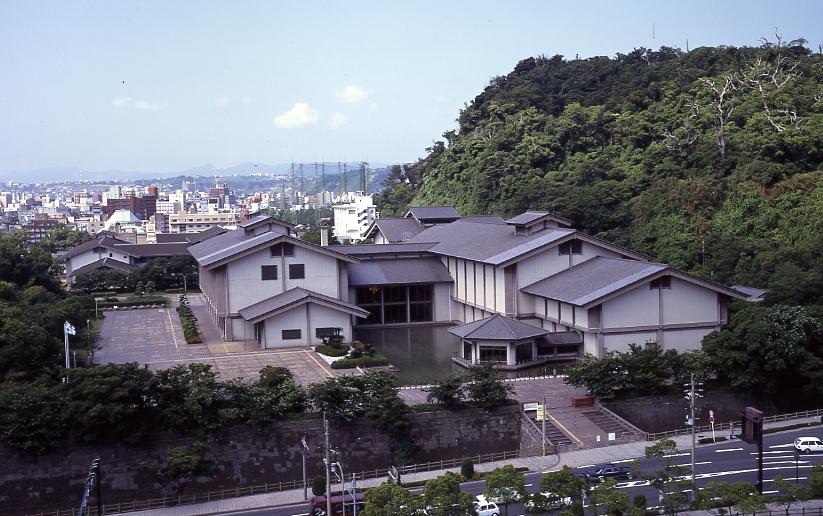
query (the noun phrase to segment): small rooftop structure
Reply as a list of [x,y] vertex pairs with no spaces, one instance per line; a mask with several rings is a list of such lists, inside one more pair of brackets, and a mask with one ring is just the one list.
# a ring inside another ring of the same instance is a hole
[[518,235],[526,235],[548,228],[557,228],[562,226],[569,227],[573,225],[572,221],[545,211],[528,211],[506,220],[506,224],[515,227],[515,233]]
[[506,341],[527,339],[545,335],[549,333],[549,331],[497,314],[490,317],[476,321],[452,327],[448,331],[453,334],[464,339],[491,340],[501,340]]
[[433,224],[453,222],[461,217],[453,206],[422,206],[420,207],[410,207],[403,218],[412,218],[421,224]]
[[537,357],[538,345],[549,331],[498,314],[480,320],[452,327],[448,331],[462,339],[461,353],[453,358],[456,363],[466,366],[481,363],[491,363],[498,369],[517,369],[547,362],[547,357]]
[[408,284],[449,283],[454,282],[447,269],[437,257],[429,258],[405,259],[374,260],[350,265],[348,269],[349,277],[349,285],[354,286],[370,286]]
[[753,302],[761,302],[765,299],[765,295],[768,291],[765,289],[763,289],[741,285],[734,285],[730,288],[746,296],[746,301]]
[[376,236],[377,232],[381,233],[386,243],[395,243],[402,242],[411,238],[421,232],[424,228],[416,219],[410,218],[380,218],[375,220],[369,228],[364,233],[364,238],[372,238]]

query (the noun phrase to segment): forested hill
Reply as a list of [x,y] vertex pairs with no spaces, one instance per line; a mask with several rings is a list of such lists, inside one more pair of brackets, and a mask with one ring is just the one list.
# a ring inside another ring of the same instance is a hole
[[688,52],[664,47],[657,51],[642,49],[608,58],[565,60],[560,56],[524,59],[506,77],[498,77],[459,114],[459,130],[444,133],[445,142],[436,142],[426,157],[409,166],[395,168],[377,202],[384,217],[400,213],[408,204],[454,204],[462,214],[514,214],[527,209],[547,209],[574,220],[579,229],[638,250],[681,269],[726,282],[774,288],[772,300],[823,304],[823,55],[809,51],[801,42],[766,44],[759,48],[700,48]]

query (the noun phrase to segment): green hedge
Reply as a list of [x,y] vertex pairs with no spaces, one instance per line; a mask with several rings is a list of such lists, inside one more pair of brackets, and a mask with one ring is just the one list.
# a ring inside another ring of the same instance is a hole
[[156,305],[167,306],[168,302],[166,298],[160,297],[147,297],[139,300],[119,301],[106,301],[97,303],[98,308],[108,308],[116,306],[121,307],[125,307],[149,305]]
[[354,359],[350,358],[346,358],[333,362],[330,366],[334,369],[349,369],[357,367],[372,367],[389,365],[389,361],[387,357],[378,354],[370,357],[363,357]]
[[338,357],[345,356],[349,350],[348,346],[342,347],[344,348],[333,347],[323,344],[314,347],[316,352],[330,357]]

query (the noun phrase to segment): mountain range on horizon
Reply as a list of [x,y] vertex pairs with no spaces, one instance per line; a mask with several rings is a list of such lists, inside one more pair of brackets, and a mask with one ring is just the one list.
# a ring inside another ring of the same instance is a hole
[[[85,181],[140,180],[159,179],[183,176],[203,177],[248,175],[257,174],[287,174],[291,172],[292,163],[281,163],[271,164],[251,162],[246,162],[227,167],[217,167],[211,164],[206,164],[179,171],[153,172],[128,171],[113,169],[108,170],[92,171],[79,167],[60,166],[26,170],[11,171],[0,173],[0,182],[35,183]],[[304,173],[307,177],[314,174],[313,163],[304,163]],[[383,163],[370,163],[370,168],[383,168],[389,165]],[[359,166],[359,162],[348,165],[349,172]],[[336,174],[336,161],[331,171]]]

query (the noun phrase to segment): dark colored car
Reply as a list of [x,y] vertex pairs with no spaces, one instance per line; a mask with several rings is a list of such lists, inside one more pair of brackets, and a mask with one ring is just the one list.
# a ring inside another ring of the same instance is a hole
[[589,482],[595,483],[604,481],[608,478],[612,478],[617,480],[630,479],[633,477],[632,471],[629,467],[614,465],[616,464],[600,464],[583,472],[584,478]]

